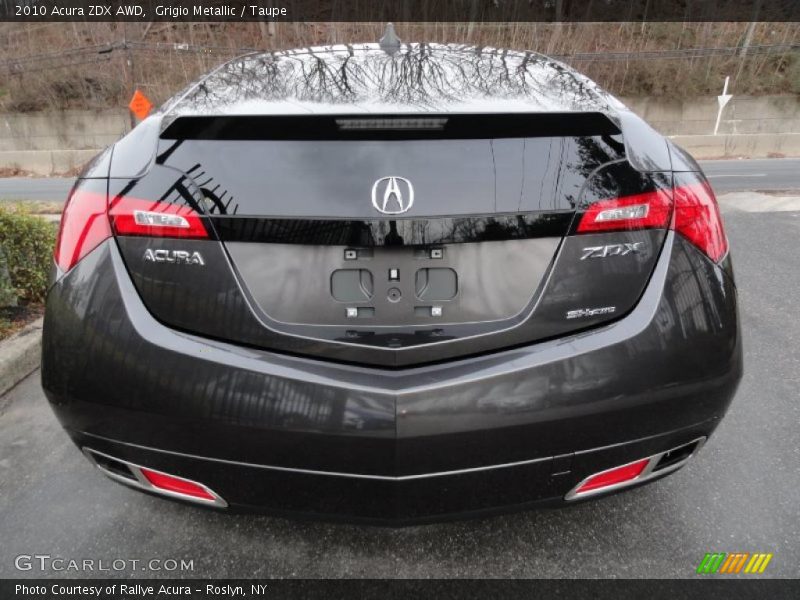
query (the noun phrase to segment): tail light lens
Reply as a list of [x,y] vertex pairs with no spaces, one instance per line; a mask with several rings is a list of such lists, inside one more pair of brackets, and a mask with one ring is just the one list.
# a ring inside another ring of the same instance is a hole
[[[677,185],[672,189],[661,190],[595,202],[589,206],[582,216],[577,228],[577,233],[593,233],[670,227],[682,235],[717,263],[727,254],[728,246],[715,196],[706,181]],[[674,219],[670,221],[674,209]]]
[[208,232],[199,213],[185,206],[121,196],[113,199],[109,210],[106,187],[107,180],[79,180],[67,201],[63,211],[54,253],[55,262],[62,271],[66,272],[102,242],[112,236],[112,232],[117,235],[202,239],[209,238]]
[[578,225],[577,233],[590,233],[651,228],[664,228],[668,227],[672,207],[671,190],[656,190],[651,192],[594,202],[584,213]]
[[114,232],[119,235],[199,239],[208,239],[208,234],[200,214],[186,206],[122,196],[112,200],[109,212]]
[[679,186],[674,189],[674,200],[675,210],[674,229],[680,233],[701,250],[715,262],[721,260],[726,254],[728,250],[728,245],[716,199],[708,183],[703,182],[690,185]]
[[104,180],[86,180],[76,185],[66,203],[62,215],[54,253],[55,262],[62,271],[67,271],[112,234],[107,216],[107,197]]

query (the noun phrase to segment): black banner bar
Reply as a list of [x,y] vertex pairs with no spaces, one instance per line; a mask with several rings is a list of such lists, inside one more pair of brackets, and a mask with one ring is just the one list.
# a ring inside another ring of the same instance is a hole
[[516,21],[569,22],[748,21],[800,21],[800,2],[794,0],[463,0],[171,0],[108,1],[104,0],[0,0],[0,21],[36,22],[51,21],[122,22],[177,21],[230,21],[345,22],[349,21],[398,22],[512,22]]
[[782,598],[800,598],[800,581],[750,578],[724,579],[711,576],[699,576],[693,579],[679,580],[380,580],[170,580],[163,579],[123,580],[114,579],[0,580],[0,597],[4,600],[114,600],[237,599],[248,600],[282,598],[325,599],[381,598],[380,600],[435,597],[439,600],[458,598],[504,599],[511,598],[590,598],[598,600],[646,597],[650,600],[676,600],[692,598],[711,600]]

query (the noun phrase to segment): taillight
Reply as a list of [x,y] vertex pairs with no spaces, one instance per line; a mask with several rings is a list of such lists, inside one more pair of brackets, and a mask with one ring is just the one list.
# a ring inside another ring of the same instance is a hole
[[109,209],[106,190],[107,180],[80,180],[67,200],[63,211],[54,253],[56,264],[65,273],[102,242],[112,236],[112,232],[118,235],[203,239],[209,236],[200,214],[189,207],[179,205],[122,196],[113,199]]
[[589,233],[652,228],[664,228],[668,226],[672,207],[671,190],[658,189],[654,191],[611,199],[601,200],[590,205],[583,215],[577,229],[577,233]]
[[708,183],[703,182],[690,185],[679,186],[674,189],[674,202],[675,210],[674,229],[685,237],[716,263],[726,255],[728,248],[728,243],[723,227],[716,199]]
[[[681,234],[717,263],[727,253],[728,245],[715,197],[709,185],[705,181],[684,185],[678,185],[673,189],[664,189],[628,196],[597,201],[590,205],[583,214],[577,228],[577,233],[593,233],[670,227]],[[674,209],[674,219],[670,220]]]
[[85,182],[79,182],[66,202],[62,215],[54,253],[55,262],[62,271],[67,271],[102,242],[112,235],[107,215],[107,200],[104,180],[89,180]]
[[204,225],[200,214],[189,207],[180,205],[158,202],[136,198],[121,196],[112,200],[109,212],[114,231],[117,235],[203,239],[208,238],[208,233]]

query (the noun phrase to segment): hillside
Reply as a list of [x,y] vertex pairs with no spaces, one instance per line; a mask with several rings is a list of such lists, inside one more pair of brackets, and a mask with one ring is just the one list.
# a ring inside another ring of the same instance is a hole
[[[73,108],[101,108],[125,106],[134,88],[140,88],[157,103],[171,96],[197,76],[222,62],[251,49],[274,50],[303,46],[378,40],[384,25],[377,23],[107,23],[92,24],[64,23],[18,24],[4,23],[0,25],[0,111],[19,112]],[[725,77],[730,75],[733,94],[800,94],[800,30],[795,23],[609,23],[605,24],[477,23],[400,23],[396,28],[403,41],[449,42],[532,50],[558,57],[583,72],[617,95],[671,98],[719,94]]]

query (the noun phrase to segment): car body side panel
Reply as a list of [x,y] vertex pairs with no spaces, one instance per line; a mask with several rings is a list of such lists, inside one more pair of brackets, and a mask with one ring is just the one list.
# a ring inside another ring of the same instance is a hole
[[667,172],[671,170],[670,154],[667,144],[667,140],[639,116],[628,110],[620,110],[615,114],[619,120],[625,141],[627,159],[633,167],[642,172]]
[[108,176],[112,178],[120,178],[129,179],[142,176],[146,173],[153,163],[158,145],[157,144],[162,122],[162,115],[154,114],[145,119],[114,145],[113,155],[109,169]]
[[111,165],[112,157],[114,146],[109,146],[100,152],[85,165],[78,176],[78,179],[104,179],[108,178]]

